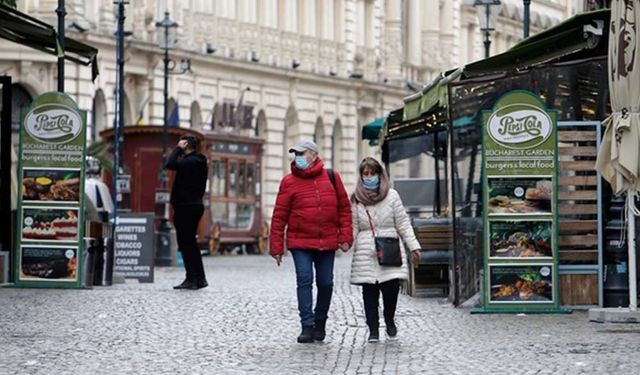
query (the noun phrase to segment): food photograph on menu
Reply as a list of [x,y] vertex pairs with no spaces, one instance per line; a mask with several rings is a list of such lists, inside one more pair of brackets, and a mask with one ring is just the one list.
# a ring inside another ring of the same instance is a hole
[[552,209],[553,191],[553,182],[551,178],[531,178],[488,178],[488,190],[489,198],[487,208],[487,214],[550,214]]
[[489,247],[490,251],[490,257],[511,258],[552,257],[553,253],[552,251],[553,225],[552,221],[490,221],[489,227],[490,235]]
[[77,248],[71,247],[24,246],[21,248],[20,261],[20,280],[50,280],[69,281],[77,279]]
[[77,241],[79,231],[78,208],[57,208],[24,207],[22,217],[22,241]]
[[492,265],[489,267],[490,279],[490,302],[525,302],[548,303],[553,302],[552,279],[552,265],[531,265],[523,266],[501,265]]
[[23,171],[22,190],[23,201],[54,202],[79,202],[80,193],[81,171],[78,169],[44,169],[26,168]]

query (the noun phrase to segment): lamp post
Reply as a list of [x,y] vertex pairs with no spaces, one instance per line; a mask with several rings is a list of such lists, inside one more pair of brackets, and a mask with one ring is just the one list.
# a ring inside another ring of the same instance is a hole
[[490,32],[495,30],[495,21],[500,12],[502,5],[500,0],[475,0],[473,6],[476,7],[480,29],[480,30],[484,32],[485,59],[490,56],[490,48],[491,42],[489,38],[490,36]]
[[528,38],[529,37],[530,29],[530,8],[531,0],[523,0],[524,12],[523,22],[524,22],[523,26],[524,30],[524,38]]
[[[165,17],[160,21],[156,22],[156,26],[159,30],[158,37],[158,46],[165,51],[163,59],[164,67],[164,75],[163,102],[164,106],[162,148],[163,161],[160,173],[161,183],[161,187],[163,191],[168,191],[168,178],[167,173],[164,167],[167,161],[168,137],[168,125],[167,121],[169,116],[168,109],[168,82],[169,74],[182,74],[190,71],[190,65],[191,63],[189,59],[182,59],[180,65],[180,71],[174,72],[176,65],[175,61],[169,58],[169,49],[172,49],[177,40],[177,33],[178,23],[170,19],[169,11],[165,11]],[[169,246],[159,246],[157,250],[155,264],[161,266],[166,266],[170,265],[172,260]],[[169,202],[165,200],[163,216],[160,221],[158,231],[168,236],[171,229],[169,221]]]

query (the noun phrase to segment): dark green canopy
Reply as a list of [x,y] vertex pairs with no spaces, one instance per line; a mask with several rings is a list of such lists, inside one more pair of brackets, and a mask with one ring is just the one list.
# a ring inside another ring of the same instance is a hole
[[369,145],[376,145],[379,143],[380,133],[385,121],[385,116],[376,119],[371,122],[364,125],[362,129],[361,138],[363,140],[369,140]]
[[[37,19],[20,12],[13,8],[0,4],[0,37],[22,45],[36,49],[55,56],[60,56],[62,52],[58,42],[58,37],[56,31],[52,26]],[[97,56],[98,50],[95,48],[70,38],[65,38],[64,59],[87,66],[91,65],[92,69],[92,80],[98,75]]]

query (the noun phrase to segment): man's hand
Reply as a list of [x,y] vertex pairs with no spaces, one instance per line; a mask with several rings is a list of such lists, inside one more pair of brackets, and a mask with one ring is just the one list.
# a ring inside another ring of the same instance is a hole
[[178,141],[177,147],[181,148],[184,151],[188,144],[186,140],[183,139]]
[[419,249],[415,249],[411,251],[412,256],[412,260],[413,264],[418,264],[420,260],[421,250]]
[[283,255],[281,254],[277,254],[279,255],[272,255],[272,257],[276,260],[277,266],[280,266],[281,262],[282,264],[282,259]]
[[339,249],[343,251],[343,252],[347,252],[349,250],[350,246],[347,242],[339,244]]

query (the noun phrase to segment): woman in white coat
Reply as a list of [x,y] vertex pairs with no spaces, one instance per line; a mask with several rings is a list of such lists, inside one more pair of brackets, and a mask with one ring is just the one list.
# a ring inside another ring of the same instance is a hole
[[398,192],[390,188],[389,178],[381,164],[375,158],[367,157],[359,165],[359,176],[355,191],[351,198],[352,204],[352,221],[354,233],[354,250],[351,269],[351,284],[362,285],[366,321],[369,328],[369,342],[377,342],[379,338],[379,321],[378,306],[380,293],[383,299],[384,315],[387,335],[392,339],[398,333],[394,318],[399,293],[400,281],[408,279],[408,268],[406,256],[402,256],[402,266],[382,266],[378,264],[374,243],[374,237],[400,237],[400,250],[404,255],[405,245],[411,250],[414,261],[420,256],[420,247]]

